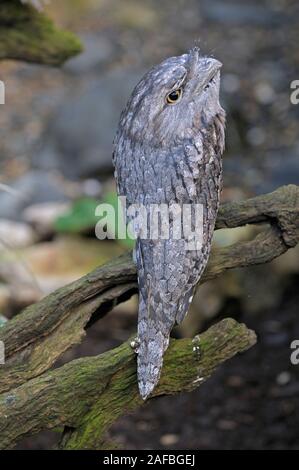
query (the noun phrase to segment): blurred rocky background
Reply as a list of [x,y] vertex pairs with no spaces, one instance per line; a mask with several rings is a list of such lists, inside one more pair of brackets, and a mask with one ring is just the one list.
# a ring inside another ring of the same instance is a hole
[[[299,184],[299,107],[290,103],[290,82],[299,78],[299,6],[296,0],[268,0],[239,2],[235,0],[180,0],[176,2],[152,0],[52,0],[45,10],[59,24],[77,33],[85,46],[84,53],[66,63],[61,69],[1,61],[0,78],[6,85],[6,103],[0,110],[0,324],[54,289],[75,279],[128,248],[128,243],[96,240],[94,234],[94,210],[99,201],[115,202],[115,189],[111,159],[112,142],[120,113],[132,89],[145,70],[167,56],[181,54],[194,45],[199,45],[204,54],[212,54],[223,62],[221,99],[227,114],[227,148],[224,158],[224,180],[223,201],[239,200],[273,190],[281,185],[291,183]],[[122,448],[193,448],[299,448],[299,368],[290,364],[290,342],[299,337],[298,305],[299,251],[295,248],[269,265],[234,271],[200,288],[194,300],[189,317],[173,334],[191,336],[219,318],[233,316],[258,332],[259,343],[252,350],[224,365],[214,378],[192,394],[152,401],[135,415],[122,419],[110,432]],[[135,297],[116,309],[90,330],[87,339],[74,351],[70,351],[63,360],[107,350],[125,340],[136,328],[137,302]],[[237,230],[221,230],[216,233],[215,245],[225,245],[251,237],[253,228],[245,227]],[[44,433],[21,443],[20,448],[50,448],[60,434]]]

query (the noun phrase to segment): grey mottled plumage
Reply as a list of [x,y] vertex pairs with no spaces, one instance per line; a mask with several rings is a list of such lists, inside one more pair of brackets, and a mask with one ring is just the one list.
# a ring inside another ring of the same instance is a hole
[[[188,310],[194,288],[207,264],[218,207],[222,180],[222,155],[224,147],[224,136],[225,114],[219,103],[220,63],[214,59],[200,56],[198,48],[194,48],[187,54],[169,58],[150,70],[137,85],[121,117],[114,145],[114,155],[115,173],[119,195],[126,196],[128,204],[144,204],[147,208],[151,204],[203,204],[203,245],[201,250],[186,251],[184,239],[153,240],[136,237],[135,258],[137,264],[139,289],[138,339],[138,380],[141,396],[146,399],[159,380],[164,352],[168,346],[170,332],[174,325],[182,321]],[[174,90],[180,90],[180,99],[170,105],[165,98]]]

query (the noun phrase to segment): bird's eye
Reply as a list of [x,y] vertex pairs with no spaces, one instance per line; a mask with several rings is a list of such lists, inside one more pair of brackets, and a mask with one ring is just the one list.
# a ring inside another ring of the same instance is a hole
[[181,98],[182,94],[182,88],[178,88],[180,89],[174,90],[167,95],[166,98],[166,102],[169,104],[175,104]]

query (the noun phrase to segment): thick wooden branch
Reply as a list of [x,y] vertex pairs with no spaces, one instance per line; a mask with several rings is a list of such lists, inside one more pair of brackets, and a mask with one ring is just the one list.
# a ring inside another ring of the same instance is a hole
[[69,58],[81,52],[82,47],[78,38],[70,32],[56,28],[51,20],[46,16],[29,5],[24,5],[18,0],[1,0],[0,7],[0,59],[13,59],[49,65],[61,65]]
[[[0,368],[0,446],[4,448],[12,446],[22,437],[46,428],[67,426],[61,445],[65,448],[101,448],[106,446],[104,432],[117,417],[137,407],[142,403],[137,392],[135,372],[136,368],[134,356],[127,343],[98,357],[76,360],[54,371],[48,371],[64,351],[81,340],[87,327],[104,315],[116,304],[124,300],[137,291],[136,273],[131,254],[128,253],[99,268],[80,279],[56,291],[38,303],[29,307],[0,329],[0,340],[4,341],[6,352],[6,364]],[[297,244],[299,236],[299,188],[295,186],[285,186],[270,194],[250,199],[241,203],[226,204],[221,207],[216,228],[241,226],[247,223],[263,224],[262,229],[254,239],[213,251],[201,282],[214,278],[228,269],[268,262]],[[200,342],[185,340],[172,341],[166,356],[161,381],[154,394],[176,393],[181,390],[190,390],[210,375],[216,366],[237,352],[247,348],[254,342],[254,334],[232,320],[226,320],[213,327],[201,336]]]
[[[130,252],[115,259],[65,287],[60,289],[28,308],[0,329],[0,339],[4,342],[6,349],[6,364],[0,367],[0,393],[8,390],[48,370],[67,349],[80,342],[85,334],[85,328],[112,308],[116,304],[128,298],[137,291],[136,272]],[[234,227],[248,223],[266,223],[265,227],[253,240],[242,242],[213,251],[207,268],[202,278],[201,283],[214,278],[228,269],[247,266],[269,262],[286,251],[297,243],[299,236],[299,187],[291,185],[280,188],[272,193],[254,198],[238,203],[226,204],[220,209],[217,227]]]
[[[0,396],[0,449],[10,448],[19,440],[29,434],[33,434],[43,429],[51,429],[61,426],[67,426],[68,430],[64,435],[61,444],[61,448],[74,449],[106,448],[110,445],[105,442],[105,432],[117,418],[142,405],[142,400],[138,392],[136,374],[136,357],[128,341],[119,347],[96,357],[84,358],[72,361],[58,369],[51,371],[29,381],[9,392]],[[245,350],[255,343],[255,334],[244,326],[231,319],[225,319],[194,339],[171,340],[170,346],[165,356],[163,371],[159,385],[154,392],[154,396],[173,394],[194,389],[204,382],[213,372],[217,366],[237,353]]]
[[254,224],[267,222],[272,223],[278,227],[281,233],[282,238],[287,247],[293,247],[298,243],[299,211],[299,187],[295,185],[287,185],[279,188],[271,193],[252,198],[241,202],[229,203],[225,204],[221,207],[218,215],[216,228],[231,228],[245,225],[246,224]]

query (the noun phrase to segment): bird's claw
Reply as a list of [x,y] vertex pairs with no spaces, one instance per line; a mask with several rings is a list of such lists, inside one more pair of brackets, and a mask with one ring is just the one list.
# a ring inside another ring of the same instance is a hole
[[140,341],[138,337],[135,337],[130,343],[131,348],[133,349],[136,354],[138,354],[138,350],[140,343]]

